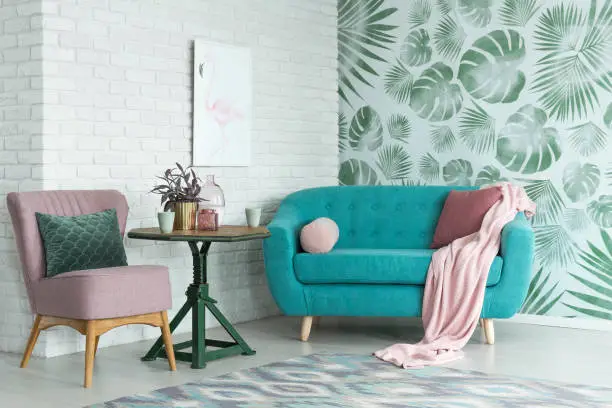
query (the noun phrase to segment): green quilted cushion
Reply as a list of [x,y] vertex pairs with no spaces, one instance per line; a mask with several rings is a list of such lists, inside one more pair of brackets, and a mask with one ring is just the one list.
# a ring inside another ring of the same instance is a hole
[[122,266],[127,266],[127,259],[121,236],[120,229],[115,208],[99,212],[76,216],[62,216],[40,213],[36,213],[39,230],[44,244],[46,260],[46,276],[49,277],[70,271]]

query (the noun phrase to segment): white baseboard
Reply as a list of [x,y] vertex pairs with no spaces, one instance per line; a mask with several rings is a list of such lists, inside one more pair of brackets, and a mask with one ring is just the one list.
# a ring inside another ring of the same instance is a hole
[[548,326],[569,328],[602,331],[608,331],[612,332],[612,321],[593,318],[571,318],[555,316],[545,316],[533,315],[519,314],[507,320],[508,322],[531,324]]

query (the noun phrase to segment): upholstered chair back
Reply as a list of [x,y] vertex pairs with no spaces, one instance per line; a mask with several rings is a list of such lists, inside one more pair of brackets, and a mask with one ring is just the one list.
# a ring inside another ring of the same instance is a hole
[[120,192],[112,190],[66,190],[64,191],[48,191],[13,193],[8,194],[7,201],[9,212],[11,217],[20,258],[25,282],[32,310],[35,311],[35,301],[33,297],[32,284],[43,278],[46,270],[44,254],[44,249],[40,235],[35,214],[36,212],[66,216],[72,216],[93,213],[113,208],[116,210],[122,236],[125,230],[128,208],[126,199]]

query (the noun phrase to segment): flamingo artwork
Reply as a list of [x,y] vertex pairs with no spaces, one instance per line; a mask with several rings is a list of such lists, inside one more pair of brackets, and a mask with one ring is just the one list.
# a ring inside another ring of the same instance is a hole
[[246,53],[247,61],[242,49],[204,43],[199,48],[196,42],[196,51],[194,87],[194,165],[219,166],[248,165],[250,150],[249,144],[250,134],[249,114],[251,98],[250,63],[250,53]]

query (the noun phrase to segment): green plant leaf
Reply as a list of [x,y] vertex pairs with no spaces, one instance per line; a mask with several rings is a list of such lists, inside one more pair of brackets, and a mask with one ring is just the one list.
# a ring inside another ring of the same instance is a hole
[[431,16],[431,12],[432,10],[430,2],[427,0],[412,0],[408,5],[409,8],[408,13],[408,19],[409,27],[412,28],[425,24]]
[[340,185],[375,185],[379,184],[378,178],[375,171],[364,161],[352,158],[341,163],[339,170],[339,175],[338,177]]
[[562,198],[552,183],[548,178],[544,180],[520,180],[528,183],[523,186],[530,199],[536,203],[537,207],[536,215],[534,217],[534,222],[536,225],[541,224],[558,224],[560,220],[560,216],[565,206]]
[[583,232],[588,228],[590,221],[585,210],[581,209],[571,208],[567,208],[563,214],[564,223],[570,230],[578,232]]
[[556,129],[549,127],[544,127],[547,121],[546,113],[542,110],[531,105],[524,105],[515,113],[510,116],[500,132],[497,144],[497,160],[509,170],[527,174],[531,174],[548,169],[561,155],[561,141]]
[[431,59],[432,53],[432,49],[430,45],[430,39],[429,35],[425,29],[421,28],[411,31],[405,39],[401,47],[400,54],[400,60],[404,63],[410,66],[419,66],[429,62]]
[[473,170],[470,162],[466,160],[462,159],[454,159],[447,163],[443,168],[443,179],[448,185],[469,186],[471,185],[471,178],[473,174]]
[[436,0],[436,3],[439,9],[441,15],[445,15],[448,14],[453,11],[453,10],[455,6],[455,0]]
[[357,90],[358,82],[371,87],[373,86],[366,77],[371,76],[377,77],[378,73],[372,66],[372,62],[387,62],[378,52],[382,50],[388,50],[387,44],[395,43],[395,37],[392,33],[397,27],[386,23],[387,19],[396,12],[397,8],[383,8],[384,0],[338,0],[338,58],[339,96],[349,104],[348,96],[350,92],[361,98],[360,94]]
[[557,303],[563,294],[563,292],[556,295],[554,293],[559,284],[558,280],[551,288],[549,288],[546,292],[542,293],[551,276],[551,272],[550,270],[546,276],[543,276],[543,268],[541,267],[531,280],[526,299],[522,307],[521,312],[527,314],[544,315]]
[[456,83],[450,82],[453,78],[453,73],[450,67],[440,62],[437,62],[422,72],[421,76],[415,81],[410,96],[410,107],[416,114],[422,118],[433,122],[446,120],[452,117],[461,109],[463,97],[459,87]]
[[535,243],[535,254],[541,265],[558,265],[564,267],[573,264],[576,259],[576,246],[568,232],[561,225],[546,225],[534,227]]
[[462,114],[459,123],[459,137],[471,151],[480,154],[488,153],[495,148],[495,120],[489,115],[477,104],[475,104],[475,109],[469,108],[465,109]]
[[607,107],[603,117],[603,121],[604,123],[608,129],[612,129],[612,101]]
[[513,26],[524,27],[537,11],[541,7],[537,4],[539,0],[504,0],[499,13],[502,24]]
[[588,205],[586,210],[588,215],[593,222],[597,225],[602,228],[608,228],[612,227],[612,195],[601,195],[597,200],[591,201]]
[[477,39],[463,55],[460,62],[458,78],[472,97],[492,103],[507,103],[516,101],[525,85],[525,74],[518,68],[525,57],[525,46],[523,38],[517,31],[510,29],[505,30],[495,30],[484,36]]
[[386,93],[397,102],[401,104],[409,100],[414,80],[413,76],[404,65],[401,61],[397,60],[395,65],[385,73],[384,80],[384,88]]
[[566,194],[572,202],[577,202],[592,196],[596,191],[599,186],[601,173],[598,167],[589,163],[582,165],[578,162],[571,162],[566,167],[563,174],[563,187]]
[[570,133],[569,138],[570,143],[573,149],[583,156],[589,156],[599,152],[605,148],[607,144],[607,134],[592,122],[588,122],[581,125],[574,126],[569,128]]
[[400,186],[407,186],[411,187],[416,186],[423,186],[425,185],[422,181],[418,180],[413,180],[409,178],[405,178],[403,179],[395,180],[391,180],[391,184],[393,185]]
[[539,100],[550,116],[560,121],[575,120],[586,116],[591,112],[595,112],[599,107],[598,86],[609,92],[612,91],[612,72],[609,68],[612,64],[612,2],[603,1],[603,6],[597,14],[596,7],[597,1],[592,1],[587,19],[577,4],[559,3],[546,10],[540,15],[533,37],[536,49],[546,53],[536,63],[537,69],[531,86],[533,91],[540,94]]
[[580,307],[576,306],[563,302],[564,305],[576,311],[585,315],[597,318],[603,319],[612,320],[612,313],[603,312],[599,310],[587,308]]
[[387,126],[389,134],[391,138],[402,142],[407,143],[410,136],[412,128],[409,119],[405,115],[399,114],[392,114],[387,121]]
[[413,165],[408,154],[404,149],[404,148],[398,145],[389,145],[382,148],[378,152],[378,158],[377,165],[383,174],[388,180],[401,179],[408,177],[413,166]]
[[338,115],[338,135],[339,139],[338,144],[339,152],[343,152],[349,148],[348,133],[348,125],[346,117],[341,111]]
[[430,133],[432,146],[435,152],[440,153],[450,151],[455,147],[456,139],[451,129],[447,125],[439,126],[433,125]]
[[420,158],[418,165],[419,173],[423,180],[429,183],[435,182],[439,178],[440,174],[440,165],[438,161],[429,153]]
[[492,185],[501,182],[508,181],[508,179],[501,176],[500,170],[493,166],[487,164],[477,175],[475,185],[479,186],[483,186]]
[[433,36],[434,43],[438,52],[447,59],[454,60],[458,57],[466,38],[466,34],[462,27],[456,23],[454,19],[450,16],[445,16],[435,28]]
[[357,111],[352,119],[349,131],[349,143],[352,148],[358,150],[362,150],[367,147],[370,150],[374,150],[381,146],[383,141],[383,127],[382,122],[377,112],[369,106],[364,106]]
[[476,27],[484,27],[488,25],[491,20],[492,14],[491,9],[490,11],[492,0],[459,0],[459,12],[464,19],[466,20],[472,25]]

